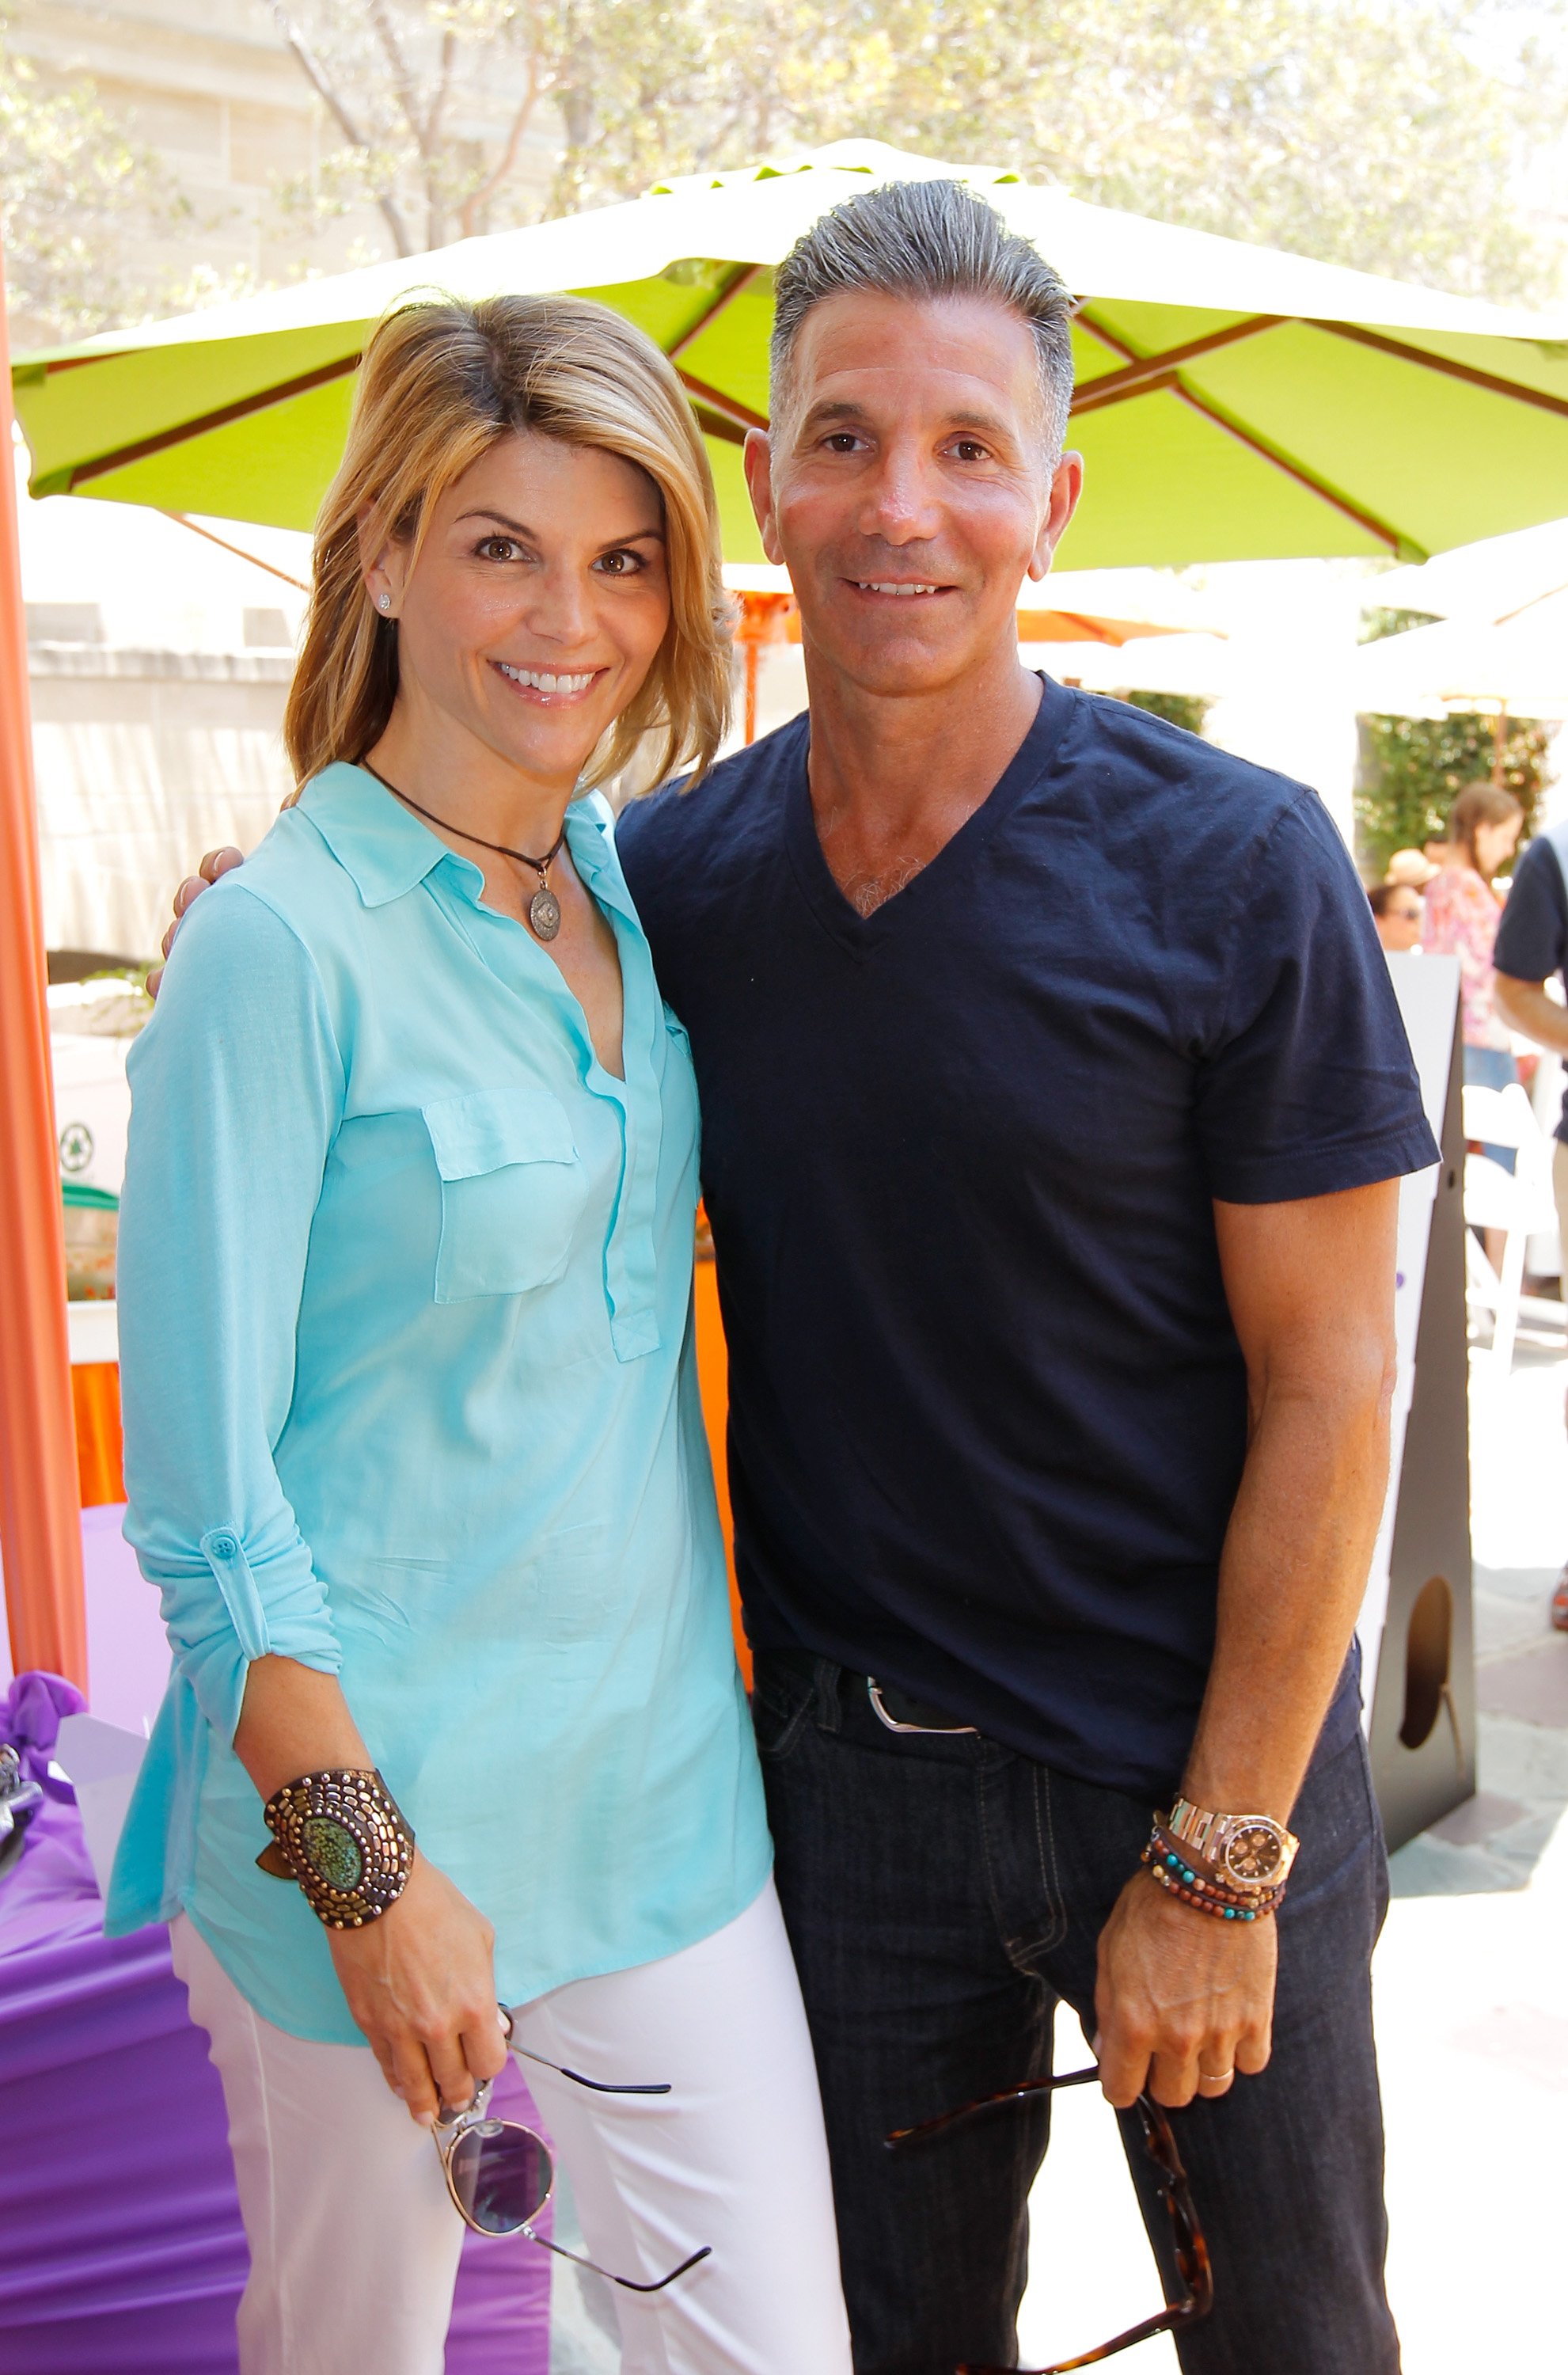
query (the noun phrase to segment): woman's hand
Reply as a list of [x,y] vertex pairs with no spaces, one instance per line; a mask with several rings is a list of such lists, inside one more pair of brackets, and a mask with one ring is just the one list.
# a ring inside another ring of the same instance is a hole
[[432,2126],[440,2101],[455,2109],[468,2104],[478,2082],[497,2076],[506,2064],[506,2047],[494,1990],[492,1927],[440,1870],[417,1850],[407,1887],[384,1915],[360,1929],[328,1932],[337,1977],[353,2017],[367,2038],[388,2083],[420,2125]]
[[[477,2083],[496,2076],[505,2065],[506,2047],[495,1993],[492,1926],[444,1874],[416,1849],[405,1889],[384,1914],[357,1930],[327,1930],[336,1974],[355,2022],[365,2035],[389,2084],[420,2125],[432,2125],[440,2101],[457,2110],[471,2101]],[[234,1747],[264,1802],[296,1777],[335,1768],[364,1773],[374,1765],[335,1677],[271,1653],[250,1663]]]

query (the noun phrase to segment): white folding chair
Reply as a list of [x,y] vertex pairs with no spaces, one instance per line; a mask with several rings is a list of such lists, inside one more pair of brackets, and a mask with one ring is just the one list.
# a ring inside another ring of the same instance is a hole
[[[1512,1174],[1489,1156],[1471,1152],[1466,1157],[1464,1202],[1468,1302],[1493,1314],[1493,1337],[1490,1358],[1493,1374],[1508,1376],[1522,1310],[1528,1318],[1568,1327],[1568,1308],[1522,1293],[1527,1242],[1531,1235],[1556,1226],[1550,1141],[1543,1133],[1524,1088],[1516,1082],[1501,1091],[1470,1085],[1463,1089],[1463,1124],[1466,1140],[1515,1150],[1516,1169]],[[1495,1270],[1471,1231],[1477,1229],[1503,1231],[1504,1243],[1501,1270]]]

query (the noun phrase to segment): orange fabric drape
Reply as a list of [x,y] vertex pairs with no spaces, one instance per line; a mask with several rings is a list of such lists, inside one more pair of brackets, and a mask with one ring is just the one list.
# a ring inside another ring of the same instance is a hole
[[727,1414],[727,1353],[718,1299],[714,1263],[700,1254],[695,1268],[695,1325],[700,1388],[728,1566],[732,1617],[737,1658],[748,1691],[752,1682],[751,1656],[742,1627],[733,1551],[733,1525],[727,1477],[726,1436]]
[[123,1453],[118,1365],[115,1362],[74,1365],[71,1375],[80,1505],[84,1508],[124,1503],[126,1497],[122,1465]]
[[87,1685],[87,1648],[81,1539],[67,1332],[64,1236],[49,1048],[44,939],[32,759],[26,636],[20,577],[3,267],[0,257],[0,1556],[4,1562],[10,1647],[16,1672],[42,1667]]

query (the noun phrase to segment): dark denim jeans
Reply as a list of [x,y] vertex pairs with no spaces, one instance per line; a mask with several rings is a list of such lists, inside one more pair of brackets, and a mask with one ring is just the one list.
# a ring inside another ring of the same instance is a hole
[[[883,2134],[1049,2069],[1054,2008],[1062,1999],[1091,2026],[1098,1935],[1147,1838],[1150,1809],[1118,1792],[1069,1779],[981,1737],[895,1734],[879,1724],[856,1680],[823,1660],[814,1679],[760,1655],[754,1704],[784,1912],[797,1960],[822,2086],[857,2375],[950,2375],[961,2359],[1013,2365],[1028,2244],[1027,2196],[1048,2142],[1044,2104],[1002,2110],[904,2156],[884,2152]],[[1386,1901],[1385,1861],[1360,1736],[1311,1768],[1295,1812],[1303,1844],[1281,1922],[1273,2057],[1267,2072],[1171,2116],[1213,2260],[1216,2308],[1179,2343],[1184,2375],[1397,2375],[1398,2347],[1384,2289],[1383,2132],[1371,2022],[1369,1961]],[[1127,2114],[1123,2133],[1149,2230],[1173,2297],[1169,2222]]]

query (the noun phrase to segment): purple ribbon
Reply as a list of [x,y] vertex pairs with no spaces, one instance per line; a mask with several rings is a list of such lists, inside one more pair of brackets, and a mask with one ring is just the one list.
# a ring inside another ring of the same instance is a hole
[[60,1723],[65,1716],[83,1711],[88,1704],[84,1694],[66,1678],[41,1670],[33,1670],[16,1677],[0,1706],[0,1741],[17,1749],[24,1777],[39,1782],[50,1797],[64,1802],[74,1802],[74,1792],[68,1783],[51,1775],[48,1768],[56,1745]]

